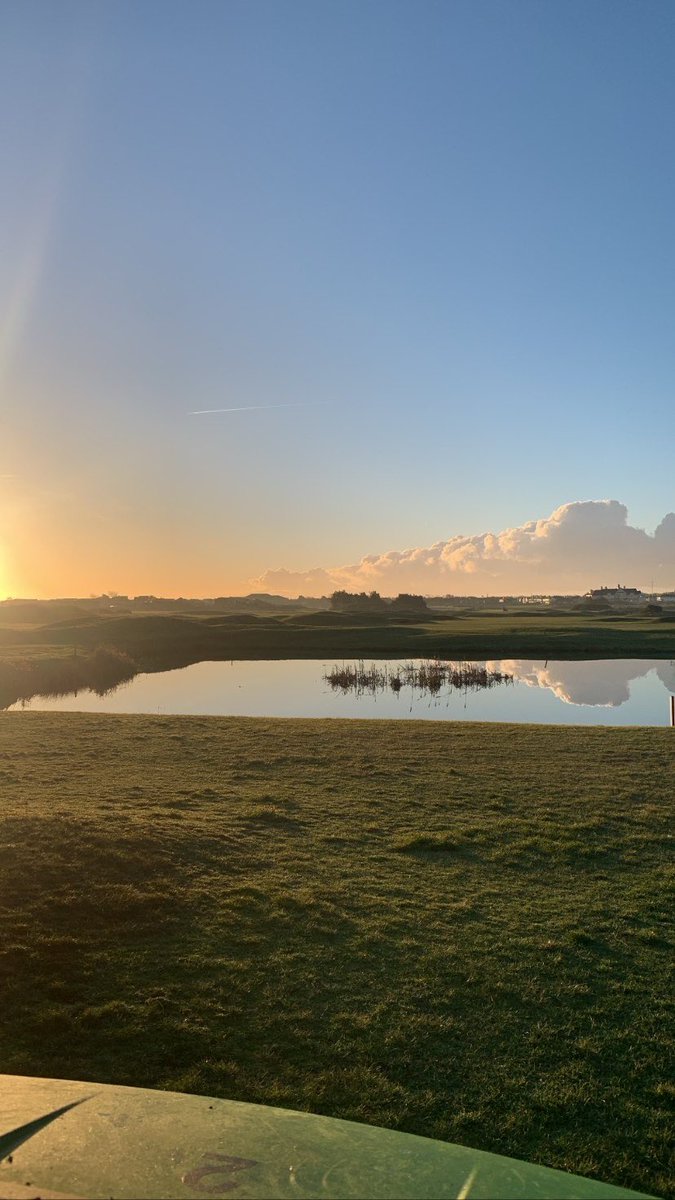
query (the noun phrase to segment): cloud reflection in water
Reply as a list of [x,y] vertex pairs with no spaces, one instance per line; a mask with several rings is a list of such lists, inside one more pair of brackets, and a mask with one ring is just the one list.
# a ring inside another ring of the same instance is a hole
[[597,661],[553,661],[543,664],[538,660],[494,660],[486,663],[487,671],[500,671],[513,676],[514,680],[530,687],[548,689],[566,704],[616,708],[630,699],[630,683],[654,671],[668,693],[675,694],[675,664],[672,660],[618,659]]

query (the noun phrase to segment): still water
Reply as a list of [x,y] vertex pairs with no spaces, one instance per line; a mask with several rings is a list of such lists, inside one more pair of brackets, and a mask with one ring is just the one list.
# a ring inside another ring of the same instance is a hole
[[356,694],[352,689],[334,688],[327,679],[336,662],[313,660],[202,662],[178,670],[140,675],[103,697],[87,691],[59,698],[36,697],[17,709],[95,712],[312,717],[401,718],[607,725],[670,725],[670,698],[675,692],[675,662],[666,660],[625,659],[582,661],[495,660],[471,665],[512,678],[509,682],[474,690],[444,686],[436,693],[408,685],[395,692],[390,686]]

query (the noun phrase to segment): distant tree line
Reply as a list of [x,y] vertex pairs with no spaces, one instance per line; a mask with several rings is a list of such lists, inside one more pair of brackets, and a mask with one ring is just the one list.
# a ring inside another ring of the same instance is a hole
[[381,613],[405,613],[414,614],[428,611],[428,606],[424,596],[415,594],[400,593],[394,599],[386,600],[376,591],[355,593],[350,593],[346,591],[335,591],[330,598],[331,609],[336,612]]

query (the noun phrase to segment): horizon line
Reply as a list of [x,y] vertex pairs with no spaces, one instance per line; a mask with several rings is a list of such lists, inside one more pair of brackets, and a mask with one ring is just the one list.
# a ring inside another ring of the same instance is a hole
[[[302,600],[330,600],[333,593],[285,595],[280,592],[250,591],[191,596],[142,593],[132,595],[102,592],[96,595],[79,596],[75,595],[25,596],[6,595],[0,598],[0,603],[42,603],[65,602],[92,603],[106,599],[111,602],[133,602],[141,600],[150,600],[174,602],[214,602],[218,600],[230,600],[275,598],[287,601]],[[465,600],[470,599],[485,600],[554,599],[588,599],[591,592],[614,592],[620,589],[602,585],[584,592],[542,592],[446,593],[434,592],[412,593],[426,600]],[[633,590],[648,598],[657,593],[673,594],[675,588],[656,586],[647,590],[639,587]],[[395,594],[379,594],[383,600],[396,599]],[[630,592],[634,589],[619,588]],[[361,593],[349,593],[357,596]]]

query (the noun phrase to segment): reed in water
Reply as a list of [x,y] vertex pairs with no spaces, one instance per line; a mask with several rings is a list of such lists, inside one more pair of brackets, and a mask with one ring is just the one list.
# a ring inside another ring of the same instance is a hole
[[434,659],[394,665],[384,662],[366,664],[363,660],[335,666],[323,676],[333,689],[345,692],[352,691],[358,694],[373,694],[389,689],[398,694],[404,687],[436,696],[444,686],[451,690],[466,691],[475,691],[513,682],[513,675],[498,671],[491,671],[482,663],[446,661]]

